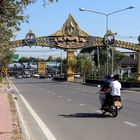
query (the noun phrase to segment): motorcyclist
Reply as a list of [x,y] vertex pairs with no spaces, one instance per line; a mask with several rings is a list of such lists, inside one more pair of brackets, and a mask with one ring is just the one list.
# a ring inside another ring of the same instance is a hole
[[117,80],[119,80],[119,74],[117,74],[113,76],[113,80],[110,85],[111,89],[111,96],[113,100],[115,97],[118,97],[121,102],[121,83]]
[[100,109],[103,109],[103,107],[106,103],[106,99],[109,94],[110,96],[110,90],[111,92],[110,87],[110,85],[113,80],[113,75],[112,74],[108,74],[105,78],[105,80],[102,87],[101,86],[99,98],[100,99],[101,107]]
[[117,74],[112,77],[112,82],[110,84],[110,88],[108,90],[108,94],[106,94],[106,99],[105,97],[104,105],[102,105],[106,108],[111,105],[112,105],[113,101],[116,97],[120,100],[118,101],[121,101],[121,83],[117,80],[119,79],[119,75]]

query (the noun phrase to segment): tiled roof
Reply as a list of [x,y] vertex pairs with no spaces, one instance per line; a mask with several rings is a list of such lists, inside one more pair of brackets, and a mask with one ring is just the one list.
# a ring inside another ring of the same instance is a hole
[[129,56],[126,56],[117,64],[122,65],[136,65],[137,63],[136,59],[134,59]]

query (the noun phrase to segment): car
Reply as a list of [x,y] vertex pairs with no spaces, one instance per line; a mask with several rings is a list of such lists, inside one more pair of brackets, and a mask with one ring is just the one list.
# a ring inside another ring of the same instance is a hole
[[23,78],[30,78],[32,76],[29,74],[23,74]]
[[73,76],[76,78],[80,78],[80,74],[78,73],[77,73]]
[[18,73],[16,75],[17,80],[18,79],[22,79],[23,78],[22,74]]
[[33,74],[34,79],[35,78],[39,78],[41,76],[38,74]]
[[49,79],[52,77],[51,73],[48,73],[47,76],[48,80]]
[[44,79],[48,77],[44,74],[40,74],[39,78],[42,79]]
[[30,71],[26,70],[25,69],[22,73],[24,78],[30,78],[31,76]]

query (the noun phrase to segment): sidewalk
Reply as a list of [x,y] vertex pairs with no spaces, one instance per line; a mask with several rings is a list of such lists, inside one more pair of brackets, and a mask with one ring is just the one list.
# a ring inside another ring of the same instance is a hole
[[21,136],[19,134],[21,133],[19,128],[18,121],[15,108],[14,105],[13,99],[11,95],[11,92],[10,92],[8,83],[5,80],[4,82],[0,84],[0,140],[22,140]]
[[6,85],[1,84],[0,93],[0,140],[12,140],[13,130],[12,117],[12,113],[11,111],[9,102],[8,97],[7,90],[6,92],[7,88]]

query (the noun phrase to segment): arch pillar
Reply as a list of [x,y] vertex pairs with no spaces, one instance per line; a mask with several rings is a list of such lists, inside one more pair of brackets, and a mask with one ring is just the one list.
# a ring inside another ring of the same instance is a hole
[[67,81],[74,81],[74,69],[72,65],[70,65],[70,61],[74,60],[74,50],[72,49],[68,49],[67,52]]
[[138,51],[138,64],[137,68],[138,66],[137,76],[137,80],[140,81],[140,51]]

